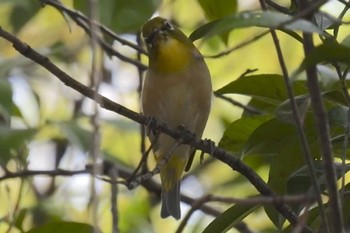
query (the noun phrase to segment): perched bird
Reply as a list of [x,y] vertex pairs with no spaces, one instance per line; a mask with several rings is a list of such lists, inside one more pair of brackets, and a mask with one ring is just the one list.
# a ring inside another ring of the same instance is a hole
[[[142,28],[142,34],[147,48],[149,59],[149,66],[144,83],[141,98],[141,106],[143,114],[164,123],[169,127],[173,129],[182,126],[194,133],[198,138],[202,136],[207,121],[211,106],[212,87],[211,82],[210,73],[204,60],[200,53],[187,36],[165,19],[157,17],[146,22]],[[180,145],[173,150],[170,159],[161,167],[160,172],[162,187],[162,200],[161,217],[165,218],[172,215],[175,219],[181,218],[180,205],[180,184],[183,172],[187,168],[186,164],[192,162],[191,156],[193,156],[195,150],[187,145]],[[165,134],[156,135],[156,133],[148,130],[148,136],[153,144],[153,150],[158,164],[165,157],[176,142],[173,138]]]

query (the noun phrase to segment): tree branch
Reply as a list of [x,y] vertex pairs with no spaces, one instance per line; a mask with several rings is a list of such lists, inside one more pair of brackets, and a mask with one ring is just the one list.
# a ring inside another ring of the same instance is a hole
[[[43,56],[31,48],[31,47],[0,27],[0,36],[12,43],[14,48],[24,56],[36,62],[53,74],[65,84],[87,97],[93,100],[95,99],[101,107],[114,112],[134,121],[141,124],[146,125],[156,131],[165,133],[175,139],[191,146],[205,153],[210,154],[247,178],[250,182],[262,195],[275,197],[276,195],[256,172],[246,165],[238,158],[226,151],[218,147],[213,147],[213,143],[208,143],[208,140],[203,140],[193,137],[193,134],[187,130],[181,129],[172,130],[163,123],[158,122],[154,120],[150,122],[148,117],[135,112],[121,105],[114,102],[75,80],[52,63],[48,58]],[[296,225],[298,222],[298,217],[287,205],[276,203],[275,207],[292,225]],[[309,228],[305,226],[304,232],[312,232]]]
[[[103,25],[91,20],[78,12],[69,9],[62,5],[59,1],[47,0],[39,0],[43,6],[49,5],[55,8],[59,11],[66,13],[71,19],[85,31],[87,35],[91,36],[92,32],[91,25],[99,29],[106,34],[117,41],[124,45],[126,45],[146,55],[146,52],[140,47],[120,37],[113,32],[109,29],[104,26]],[[121,60],[128,63],[132,64],[139,68],[139,69],[144,70],[148,67],[141,63],[137,60],[134,60],[120,53],[116,50],[104,40],[100,36],[96,35],[96,39],[99,44],[104,50],[107,54],[116,56]]]
[[[316,198],[321,217],[322,223],[326,230],[326,232],[329,232],[329,226],[325,212],[322,199],[321,194],[320,188],[317,182],[317,178],[314,164],[313,163],[313,158],[311,154],[309,145],[307,139],[306,134],[304,131],[303,123],[298,106],[296,102],[294,92],[291,84],[289,75],[288,70],[285,63],[282,51],[276,31],[274,29],[270,29],[271,34],[275,47],[278,59],[281,69],[288,97],[291,104],[294,122],[295,122],[298,134],[300,138],[301,147],[303,152],[303,156],[308,168],[312,185],[315,191]],[[264,0],[260,0],[260,4],[263,10],[267,10]],[[304,8],[303,11],[308,12],[311,10],[308,8]],[[316,5],[319,6],[319,4]]]
[[[319,134],[319,138],[322,155],[323,167],[325,174],[325,179],[329,198],[333,230],[332,232],[337,232],[341,233],[344,232],[343,226],[343,219],[342,212],[338,190],[335,170],[329,131],[328,119],[323,102],[318,81],[317,70],[315,65],[311,65],[306,68],[307,81],[307,85],[310,95],[311,102],[316,122],[316,126]],[[306,57],[314,48],[313,38],[311,34],[303,32],[303,39],[304,53]],[[304,9],[309,7],[310,2],[301,0],[302,1],[298,1],[298,6],[300,10]],[[310,20],[311,19],[313,11],[305,17]],[[323,1],[313,1],[313,3],[318,2],[325,2]]]

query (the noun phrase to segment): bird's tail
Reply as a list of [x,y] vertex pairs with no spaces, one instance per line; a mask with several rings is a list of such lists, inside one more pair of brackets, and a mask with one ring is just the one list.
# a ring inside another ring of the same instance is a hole
[[180,184],[183,171],[186,164],[186,157],[182,156],[178,156],[177,154],[173,154],[167,164],[166,162],[161,169],[160,174],[162,185],[162,201],[161,218],[165,218],[172,215],[175,219],[179,219],[181,217],[180,206]]
[[180,206],[180,181],[178,181],[172,188],[171,190],[162,192],[162,202],[161,213],[161,217],[164,218],[171,216],[175,218],[175,219],[179,219],[181,215]]

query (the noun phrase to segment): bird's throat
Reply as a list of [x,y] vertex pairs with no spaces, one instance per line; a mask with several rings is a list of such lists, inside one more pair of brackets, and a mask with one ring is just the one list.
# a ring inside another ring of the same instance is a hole
[[181,72],[185,70],[190,65],[191,57],[191,53],[189,52],[189,48],[184,45],[176,40],[171,38],[167,38],[167,39],[160,42],[155,55],[154,63],[149,65],[153,65],[155,69],[161,72],[168,73],[172,73]]

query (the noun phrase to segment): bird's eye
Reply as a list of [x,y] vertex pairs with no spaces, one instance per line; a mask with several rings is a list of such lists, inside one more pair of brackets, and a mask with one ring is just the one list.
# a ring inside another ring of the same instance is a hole
[[163,26],[163,30],[174,30],[174,27],[167,21],[165,21]]

